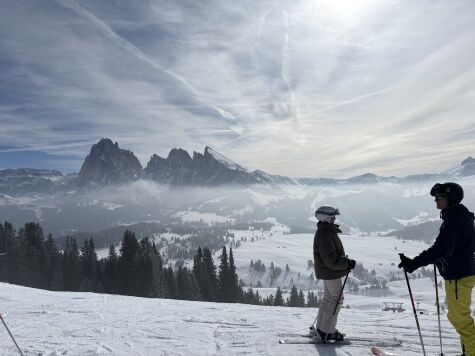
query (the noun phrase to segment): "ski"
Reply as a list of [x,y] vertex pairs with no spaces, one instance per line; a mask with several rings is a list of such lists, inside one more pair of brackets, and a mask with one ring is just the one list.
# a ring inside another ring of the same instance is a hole
[[[358,337],[348,337],[344,340],[349,340],[354,343],[360,343],[367,344],[368,346],[391,347],[399,347],[403,343],[401,339],[393,338],[370,338]],[[312,339],[320,341],[316,335],[311,333],[301,334],[294,334],[291,333],[287,334],[279,334],[279,337],[292,339],[299,338],[303,338]]]
[[321,340],[316,338],[294,337],[295,338],[289,337],[291,338],[283,338],[279,339],[279,343],[282,344],[311,344],[332,345],[336,346],[341,345],[349,345],[351,344],[351,340],[347,339],[339,341],[332,340],[326,341]]
[[370,344],[371,345],[376,345],[380,347],[398,347],[402,345],[402,341],[401,339],[393,338],[381,339],[383,338],[369,338],[351,337],[351,340]]
[[371,349],[370,349],[373,354],[379,356],[399,356],[398,354],[394,353],[386,352],[382,350],[375,347],[371,347]]

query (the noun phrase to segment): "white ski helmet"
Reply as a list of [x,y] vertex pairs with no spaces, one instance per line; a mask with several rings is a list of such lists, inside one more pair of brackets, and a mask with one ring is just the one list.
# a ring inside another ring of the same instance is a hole
[[338,209],[330,206],[320,206],[315,212],[315,216],[319,221],[326,222],[331,222],[331,219],[337,215],[341,215]]

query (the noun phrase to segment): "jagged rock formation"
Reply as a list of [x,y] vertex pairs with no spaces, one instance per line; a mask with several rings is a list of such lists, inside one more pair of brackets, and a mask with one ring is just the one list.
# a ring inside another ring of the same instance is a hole
[[227,184],[239,184],[243,185],[250,184],[285,182],[295,184],[292,180],[286,177],[272,176],[260,171],[255,171],[251,172],[247,169],[232,161],[209,147],[206,147],[203,154],[194,151],[192,158],[186,151],[179,149],[173,149],[169,154],[167,158],[163,158],[156,155],[152,156],[144,171],[143,177],[152,180],[173,185],[213,186]]
[[172,149],[166,159],[155,154],[152,156],[143,173],[143,177],[149,179],[159,182],[175,185],[184,185],[191,184],[193,172],[193,161],[186,150],[179,149]]
[[142,168],[141,164],[135,155],[131,151],[120,149],[117,142],[113,143],[111,139],[102,139],[96,144],[92,146],[90,153],[86,158],[79,173],[79,184],[82,186],[92,182],[99,185],[125,183],[139,179],[141,174]]

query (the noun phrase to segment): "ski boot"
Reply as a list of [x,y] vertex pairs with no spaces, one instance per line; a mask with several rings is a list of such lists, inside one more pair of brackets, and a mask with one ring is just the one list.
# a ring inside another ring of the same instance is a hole
[[334,331],[336,332],[331,333],[326,333],[324,332],[319,329],[317,329],[318,334],[320,337],[322,341],[344,341],[346,336],[337,330]]
[[345,337],[345,334],[342,333],[337,330],[334,330],[336,331],[332,333],[328,335],[328,336],[330,340],[339,341],[344,341]]

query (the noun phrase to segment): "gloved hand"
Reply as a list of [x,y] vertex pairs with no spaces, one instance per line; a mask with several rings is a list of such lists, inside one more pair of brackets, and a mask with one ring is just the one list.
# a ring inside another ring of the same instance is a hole
[[405,256],[406,255],[402,254],[400,255],[401,261],[398,266],[398,268],[403,268],[406,272],[411,273],[413,273],[416,269],[420,268],[414,262],[414,260]]
[[354,269],[356,265],[356,261],[352,259],[349,259],[348,264],[347,270],[350,271]]

